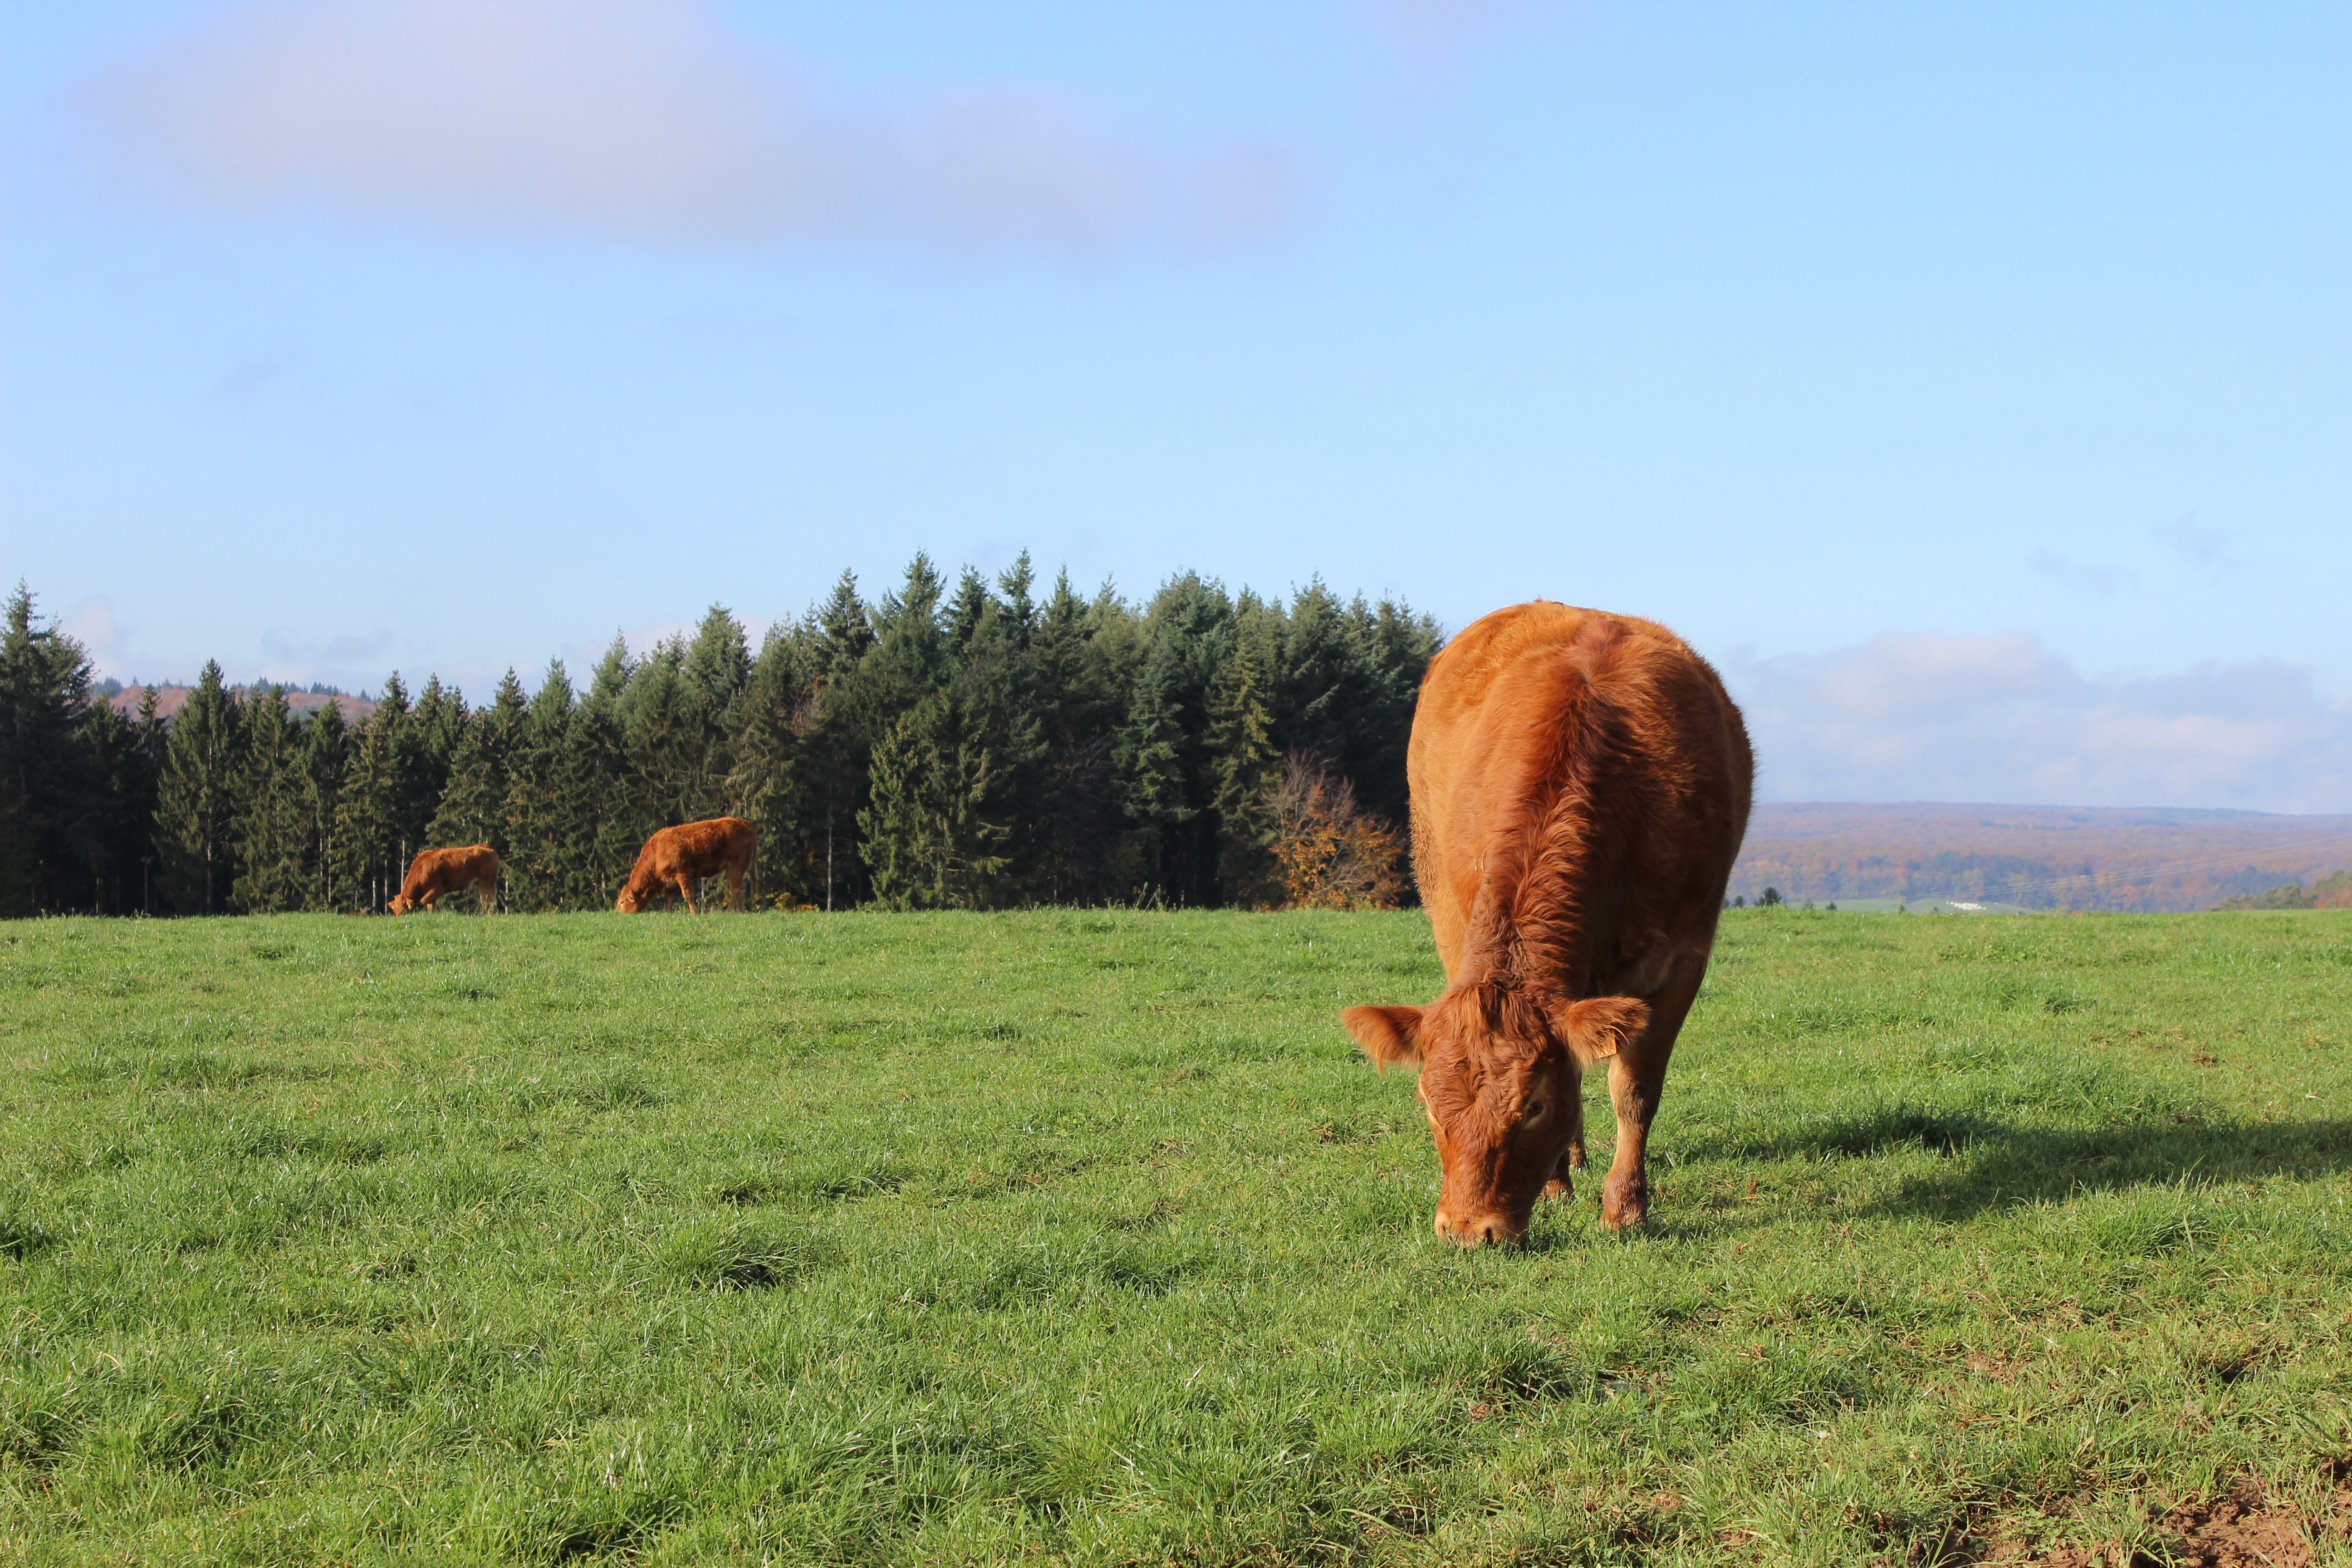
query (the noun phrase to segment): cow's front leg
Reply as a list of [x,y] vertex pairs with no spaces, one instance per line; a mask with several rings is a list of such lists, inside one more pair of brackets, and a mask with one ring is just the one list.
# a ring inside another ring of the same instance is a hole
[[1544,1197],[1566,1200],[1573,1196],[1572,1171],[1584,1169],[1587,1163],[1584,1138],[1582,1088],[1580,1080],[1571,1089],[1569,1101],[1570,1131],[1569,1142],[1543,1192]]
[[1602,1187],[1601,1222],[1607,1228],[1617,1229],[1634,1228],[1645,1223],[1649,1200],[1645,1165],[1646,1139],[1660,1101],[1664,1071],[1663,1053],[1654,1068],[1632,1052],[1622,1052],[1609,1062],[1610,1090],[1619,1131],[1611,1169]]
[[1580,1070],[1570,1103],[1570,1136],[1563,1163],[1566,1168],[1580,1170],[1586,1168],[1588,1163],[1585,1138],[1585,1119],[1581,1075]]
[[695,901],[692,888],[692,879],[682,873],[677,879],[677,887],[690,915],[698,913]]

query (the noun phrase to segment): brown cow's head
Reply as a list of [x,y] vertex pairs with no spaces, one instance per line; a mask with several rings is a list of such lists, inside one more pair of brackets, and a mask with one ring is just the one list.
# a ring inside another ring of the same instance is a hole
[[1515,1242],[1524,1237],[1535,1204],[1559,1166],[1576,1126],[1581,1068],[1612,1055],[1647,1025],[1648,1008],[1633,997],[1610,996],[1570,1002],[1491,984],[1456,985],[1429,1006],[1356,1006],[1343,1011],[1341,1021],[1379,1066],[1411,1065],[1422,1068],[1418,1092],[1433,1131],[1444,1180],[1433,1223],[1437,1233],[1465,1246]]
[[633,914],[641,911],[649,900],[642,900],[632,887],[625,884],[617,896],[614,908],[619,913]]
[[404,915],[419,906],[404,893],[394,895],[387,907],[390,913],[395,916]]

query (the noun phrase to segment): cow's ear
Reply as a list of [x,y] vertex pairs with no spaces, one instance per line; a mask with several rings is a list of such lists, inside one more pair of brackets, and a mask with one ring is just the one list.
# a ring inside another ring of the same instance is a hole
[[1601,996],[1556,1006],[1551,1016],[1554,1032],[1582,1066],[1616,1056],[1622,1048],[1635,1042],[1648,1025],[1650,1011],[1645,1003],[1629,996]]
[[1420,1066],[1424,1058],[1419,1039],[1423,1009],[1407,1005],[1358,1005],[1344,1009],[1340,1016],[1343,1025],[1363,1050],[1384,1071],[1389,1066]]

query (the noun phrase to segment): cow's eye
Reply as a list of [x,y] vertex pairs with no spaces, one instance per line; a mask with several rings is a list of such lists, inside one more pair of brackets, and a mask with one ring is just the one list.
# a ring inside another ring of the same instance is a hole
[[1545,1103],[1539,1100],[1530,1101],[1526,1108],[1525,1115],[1531,1120],[1540,1118],[1546,1110]]

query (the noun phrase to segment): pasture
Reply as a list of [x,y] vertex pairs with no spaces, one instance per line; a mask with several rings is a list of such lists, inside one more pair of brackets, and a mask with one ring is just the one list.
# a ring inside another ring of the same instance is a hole
[[[1461,1254],[1428,1231],[1438,1172],[1408,1075],[1378,1078],[1333,1020],[1344,1003],[1428,1000],[1440,976],[1419,914],[596,915],[16,922],[0,930],[0,1561],[1236,1563],[1969,1562],[2122,1549],[2158,1562],[2230,1546],[2344,1563],[2352,1436],[2352,913],[1945,919],[1783,910],[1727,915],[1715,968],[1676,1057],[1653,1146],[1653,1226],[1622,1238],[1595,1226],[1598,1169],[1514,1251]],[[1596,1167],[1612,1126],[1591,1082]]]

